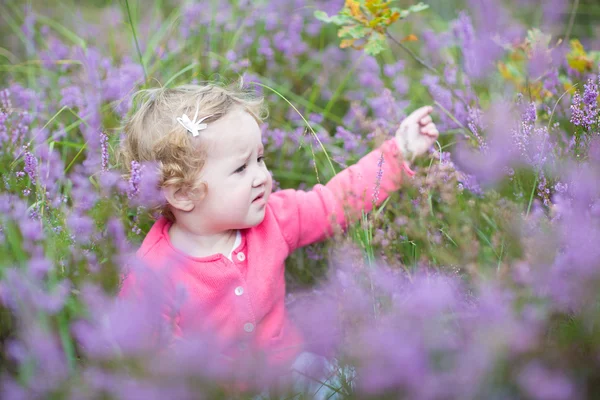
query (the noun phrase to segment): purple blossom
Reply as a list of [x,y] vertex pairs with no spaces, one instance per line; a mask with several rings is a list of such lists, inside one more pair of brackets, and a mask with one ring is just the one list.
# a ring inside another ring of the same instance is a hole
[[108,171],[108,163],[109,159],[108,150],[108,137],[105,133],[100,133],[101,150],[102,156],[102,171],[104,172]]
[[26,150],[24,156],[24,164],[25,162],[24,170],[29,176],[31,180],[32,183],[36,183],[38,162],[35,156],[30,152]]
[[142,83],[144,76],[143,68],[138,64],[126,58],[119,67],[112,67],[107,70],[106,76],[102,84],[103,88],[103,98],[107,101],[115,101],[114,109],[120,115],[124,117],[132,106],[132,95],[138,85]]
[[27,218],[25,219],[21,219],[19,222],[20,229],[24,239],[32,242],[39,241],[44,239],[44,234],[42,224],[37,220]]
[[133,205],[150,207],[162,204],[165,200],[160,189],[159,184],[160,173],[156,163],[149,162],[141,164],[134,160],[131,164],[130,176],[126,192]]
[[70,292],[71,285],[69,281],[64,280],[51,287],[47,287],[46,283],[40,279],[40,271],[35,271],[29,270],[24,271],[11,268],[7,270],[2,282],[0,282],[0,298],[3,304],[11,309],[25,322],[30,321],[39,312],[54,314],[62,309]]
[[519,376],[518,380],[521,387],[527,395],[536,400],[561,400],[574,398],[575,392],[573,385],[565,375],[559,372],[550,370],[546,368],[537,362],[532,362],[523,368]]
[[583,99],[584,110],[583,125],[589,129],[598,124],[598,117],[599,113],[598,104],[598,86],[596,80],[589,79],[584,86],[584,90]]
[[98,198],[98,194],[87,176],[82,170],[81,166],[77,166],[74,172],[70,174],[68,178],[73,184],[73,188],[71,192],[71,196],[74,208],[82,212],[89,210],[94,206]]
[[40,57],[44,62],[44,67],[50,69],[60,69],[65,72],[67,66],[65,65],[61,67],[58,62],[59,61],[68,60],[70,52],[70,48],[66,45],[60,40],[54,36],[49,36],[46,43],[47,48],[40,52]]
[[341,140],[344,150],[349,153],[356,152],[361,146],[361,137],[347,130],[341,126],[336,126],[336,132],[334,138]]
[[[477,79],[485,77],[494,67],[494,62],[503,52],[502,48],[493,40],[484,29],[476,33],[471,19],[465,12],[461,12],[458,18],[454,23],[454,33],[460,43],[462,49],[464,60],[464,70],[470,76]],[[484,5],[476,6],[476,9],[487,7]]]
[[541,43],[536,43],[533,48],[529,59],[527,68],[530,79],[534,81],[543,77],[544,77],[552,65],[552,55],[551,51],[546,46]]
[[578,91],[573,96],[572,101],[571,108],[570,106],[571,112],[571,117],[570,122],[577,126],[584,126],[584,114],[581,108],[582,100]]
[[381,180],[383,176],[383,165],[385,160],[384,159],[383,152],[380,157],[377,165],[378,167],[375,186],[373,194],[373,202],[378,205],[379,197],[379,192]]
[[281,149],[284,143],[287,133],[283,130],[278,128],[276,129],[266,129],[263,136],[263,140],[269,140],[273,145],[275,149]]
[[498,102],[485,112],[482,118],[484,125],[488,127],[487,140],[487,149],[483,151],[470,150],[465,143],[459,142],[457,150],[453,153],[455,163],[461,171],[469,175],[474,175],[479,183],[484,185],[496,182],[504,176],[512,165],[520,162],[518,147],[513,139],[505,132],[518,124],[512,113],[509,103]]
[[52,150],[45,142],[41,144],[37,144],[35,150],[36,154],[39,159],[38,172],[38,178],[41,185],[45,191],[46,198],[52,202],[58,202],[57,198],[60,198],[60,182],[65,178],[64,173],[65,167],[61,155],[57,149]]
[[69,86],[61,89],[61,96],[62,98],[60,102],[60,106],[65,106],[73,108],[83,108],[84,99],[82,93],[81,88],[77,86]]
[[127,193],[128,198],[131,199],[136,196],[139,192],[139,185],[141,181],[141,175],[142,165],[136,160],[131,161],[130,172],[129,185]]
[[530,124],[534,123],[537,119],[536,106],[536,104],[532,102],[525,109],[523,113],[523,117],[522,118],[523,122]]

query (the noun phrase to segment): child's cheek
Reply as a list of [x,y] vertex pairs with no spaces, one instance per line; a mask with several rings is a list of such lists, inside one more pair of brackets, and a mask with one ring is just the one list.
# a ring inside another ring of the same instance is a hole
[[269,195],[271,194],[272,190],[272,183],[273,179],[271,173],[269,172],[266,186],[267,186],[266,190]]

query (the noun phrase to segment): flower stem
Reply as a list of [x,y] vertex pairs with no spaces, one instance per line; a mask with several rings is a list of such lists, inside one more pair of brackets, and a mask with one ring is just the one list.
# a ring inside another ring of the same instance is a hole
[[144,74],[145,81],[147,81],[148,77],[146,68],[140,48],[139,43],[136,32],[135,27],[133,23],[131,12],[128,0],[125,0],[125,3],[128,17],[129,21],[132,31],[137,51]]
[[395,43],[406,52],[418,63],[439,77],[441,81],[447,89],[451,92],[452,96],[464,104],[468,109],[469,104],[461,97],[455,92],[453,88],[445,79],[439,71],[422,59],[415,53],[409,48],[401,42],[394,38],[386,29],[386,35]]

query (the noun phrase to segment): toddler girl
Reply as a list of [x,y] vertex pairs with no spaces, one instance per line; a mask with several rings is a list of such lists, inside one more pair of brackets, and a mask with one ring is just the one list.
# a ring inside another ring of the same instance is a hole
[[[311,191],[283,190],[272,193],[272,178],[265,163],[260,124],[265,113],[262,99],[242,91],[210,84],[203,86],[187,85],[172,89],[154,89],[145,91],[145,100],[126,125],[122,151],[125,166],[133,162],[155,162],[159,169],[159,184],[165,199],[161,217],[153,224],[136,255],[149,269],[160,273],[172,289],[183,286],[188,296],[175,313],[165,312],[178,336],[207,331],[215,334],[225,354],[235,357],[249,348],[261,349],[272,366],[289,368],[303,351],[303,337],[289,319],[285,307],[284,260],[296,249],[329,237],[336,226],[346,227],[349,222],[345,212],[356,215],[371,209],[375,198],[377,205],[398,188],[403,174],[413,175],[408,163],[428,150],[438,137],[438,132],[430,116],[432,107],[421,107],[402,122],[395,137],[365,156],[356,164],[339,173],[325,185],[316,185]],[[132,272],[125,279],[121,295],[143,290],[136,282],[136,273]]]

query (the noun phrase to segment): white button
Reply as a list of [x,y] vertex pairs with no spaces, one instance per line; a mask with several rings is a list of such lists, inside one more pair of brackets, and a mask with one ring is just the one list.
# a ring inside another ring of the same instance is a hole
[[244,330],[249,333],[253,331],[254,329],[254,325],[251,323],[246,323],[244,326]]
[[243,287],[239,286],[240,287],[235,288],[235,293],[237,296],[241,296],[244,292],[244,291]]
[[239,252],[237,255],[238,260],[240,261],[244,261],[245,259],[245,254],[243,252]]

